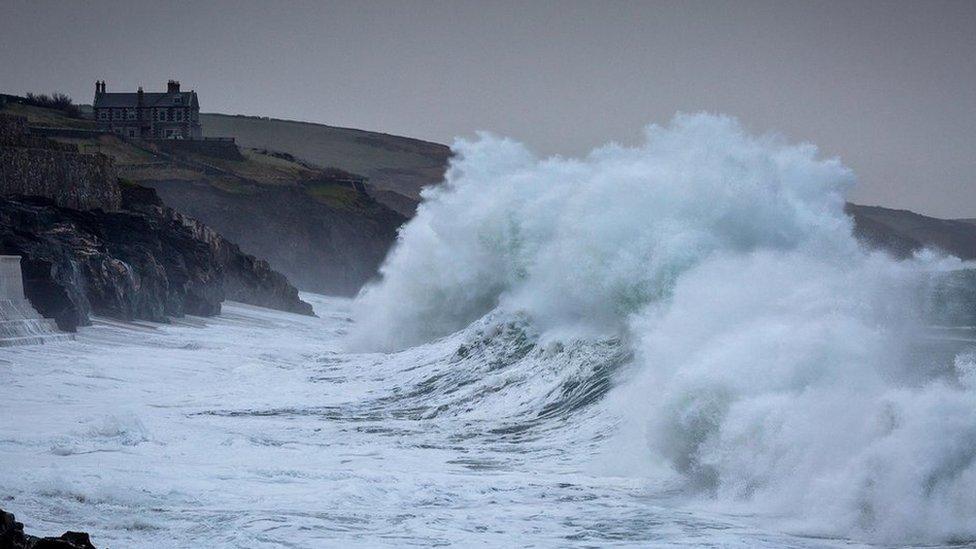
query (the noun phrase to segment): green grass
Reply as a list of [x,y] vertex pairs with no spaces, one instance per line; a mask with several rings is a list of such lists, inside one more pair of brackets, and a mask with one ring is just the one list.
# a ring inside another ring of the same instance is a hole
[[67,116],[64,112],[59,110],[15,103],[7,103],[2,110],[4,113],[27,117],[29,125],[51,127],[60,127],[84,129],[95,129],[96,124],[93,120],[73,118]]
[[358,210],[362,208],[360,193],[350,188],[341,185],[330,183],[310,183],[305,186],[306,192],[316,200],[320,202],[336,208],[351,210]]
[[207,182],[212,186],[218,189],[231,194],[245,195],[254,194],[259,190],[253,185],[242,182],[238,180],[231,179],[220,177],[222,178],[211,179]]
[[410,138],[360,130],[303,122],[208,113],[201,113],[200,118],[206,136],[234,136],[239,146],[285,152],[318,166],[330,166],[368,177],[374,188],[391,190],[417,199],[420,187],[441,181],[450,152],[446,146]]

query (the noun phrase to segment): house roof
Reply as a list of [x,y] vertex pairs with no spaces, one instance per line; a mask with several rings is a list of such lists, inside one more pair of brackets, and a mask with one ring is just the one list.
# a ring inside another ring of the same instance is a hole
[[[189,106],[193,108],[199,108],[197,95],[194,91],[169,93],[161,92],[147,92],[143,94],[143,107],[174,107]],[[127,92],[123,93],[100,93],[96,95],[93,105],[94,109],[105,108],[137,107],[138,103],[138,94],[134,92]]]

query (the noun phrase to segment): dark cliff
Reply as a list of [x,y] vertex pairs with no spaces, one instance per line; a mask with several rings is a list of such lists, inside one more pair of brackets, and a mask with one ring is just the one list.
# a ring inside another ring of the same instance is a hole
[[264,262],[241,253],[237,247],[206,226],[169,208],[140,201],[129,205],[138,209],[107,212],[101,210],[83,211],[61,207],[44,197],[5,197],[0,200],[0,249],[3,253],[22,256],[25,290],[28,298],[41,314],[55,319],[61,329],[71,331],[88,323],[91,313],[127,320],[141,319],[164,322],[169,318],[190,314],[207,316],[220,313],[220,303],[227,298],[304,314],[311,314],[311,307],[298,298],[297,290]]
[[166,203],[206,223],[237,243],[246,251],[264,257],[298,286],[313,292],[341,295],[354,295],[362,285],[376,275],[378,268],[396,237],[397,231],[406,218],[375,202],[367,195],[340,187],[307,185],[301,186],[255,187],[245,192],[228,192],[207,184],[171,181],[147,183],[157,190]]
[[306,315],[312,315],[312,306],[298,298],[298,291],[284,275],[271,268],[267,261],[242,252],[239,246],[209,226],[164,204],[153,189],[132,184],[122,184],[122,207],[129,211],[140,213],[150,219],[160,220],[163,225],[188,231],[196,241],[203,242],[221,271],[223,292],[226,299]]

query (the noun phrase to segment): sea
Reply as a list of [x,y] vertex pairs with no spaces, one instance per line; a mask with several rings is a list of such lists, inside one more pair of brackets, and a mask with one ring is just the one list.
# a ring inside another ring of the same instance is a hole
[[777,135],[752,135],[731,117],[690,113],[648,128],[640,145],[607,144],[580,158],[539,157],[516,141],[488,134],[458,141],[445,184],[429,190],[375,279],[354,299],[302,293],[317,315],[311,318],[227,301],[218,317],[183,317],[166,324],[96,318],[70,341],[0,349],[0,504],[37,536],[87,530],[98,548],[220,547],[960,547],[976,543],[976,352],[967,263],[929,250],[899,260],[857,241],[843,204],[857,177],[837,159]]

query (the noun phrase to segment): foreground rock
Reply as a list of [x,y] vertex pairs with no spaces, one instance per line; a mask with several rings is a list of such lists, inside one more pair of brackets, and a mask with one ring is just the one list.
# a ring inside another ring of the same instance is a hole
[[169,318],[190,314],[207,316],[220,313],[220,303],[226,298],[303,314],[312,314],[311,306],[299,299],[296,290],[282,275],[271,270],[267,263],[241,253],[237,247],[206,226],[161,204],[153,191],[132,186],[122,186],[123,209],[117,212],[81,211],[58,206],[50,199],[38,197],[5,197],[0,200],[0,249],[2,253],[22,256],[25,294],[43,316],[55,319],[62,330],[73,331],[80,325],[86,325],[92,313],[128,320],[140,319],[164,322]]
[[68,531],[58,537],[48,537],[40,538],[25,534],[22,523],[16,521],[15,516],[0,509],[0,549],[96,549],[87,533]]

